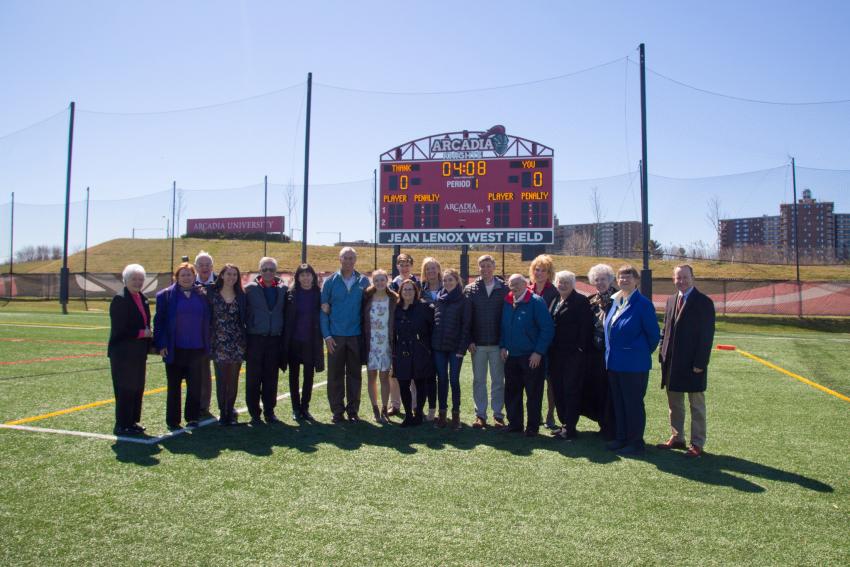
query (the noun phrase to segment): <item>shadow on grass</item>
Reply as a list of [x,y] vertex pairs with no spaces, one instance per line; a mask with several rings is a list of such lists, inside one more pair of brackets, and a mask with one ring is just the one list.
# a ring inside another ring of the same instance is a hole
[[[176,454],[193,455],[199,459],[214,459],[226,451],[237,451],[260,457],[271,456],[276,449],[291,449],[306,453],[316,452],[324,445],[347,451],[354,451],[364,446],[381,447],[394,450],[402,454],[415,454],[422,445],[434,451],[448,448],[467,451],[483,445],[518,456],[531,456],[534,451],[553,451],[567,458],[584,459],[591,463],[606,464],[621,461],[620,457],[605,449],[602,438],[590,432],[582,432],[574,443],[550,438],[545,432],[531,439],[516,433],[500,433],[493,430],[474,430],[466,425],[462,431],[440,430],[429,424],[411,428],[401,428],[396,425],[377,425],[367,422],[338,424],[288,422],[282,425],[241,426],[224,428],[212,425],[164,441],[158,445],[143,445],[117,442],[112,447],[118,461],[143,466],[152,466],[161,463],[157,455],[163,450]],[[698,483],[728,487],[742,492],[763,493],[768,489],[751,478],[790,483],[815,492],[830,493],[834,490],[830,485],[799,474],[729,455],[707,453],[698,460],[687,460],[681,452],[650,450],[639,460],[657,467],[660,471]]]
[[144,445],[117,441],[111,447],[116,456],[116,460],[123,463],[130,463],[142,466],[149,466],[158,465],[161,461],[156,457],[163,449],[157,445]]
[[388,448],[403,454],[414,454],[423,446],[434,451],[449,448],[465,451],[484,446],[519,456],[531,456],[534,451],[552,451],[569,458],[582,458],[594,463],[603,464],[619,461],[619,457],[604,449],[603,439],[591,433],[582,433],[578,441],[570,443],[551,438],[545,431],[535,438],[530,439],[518,433],[500,433],[492,429],[474,430],[467,426],[461,431],[435,428],[430,424],[409,428],[400,428],[397,424],[383,426],[365,422],[334,425],[326,423],[288,422],[282,425],[241,426],[224,428],[217,425],[211,425],[180,436],[170,438],[151,446],[118,442],[112,446],[118,461],[146,466],[159,464],[158,455],[163,449],[175,454],[193,455],[199,459],[215,459],[224,451],[238,451],[257,456],[271,456],[275,449],[291,449],[306,453],[317,452],[321,446],[328,446],[350,452],[365,446]]
[[707,453],[698,459],[693,461],[685,458],[682,453],[673,451],[652,451],[647,453],[644,460],[656,466],[660,470],[696,482],[717,486],[725,486],[742,492],[757,493],[765,492],[768,488],[743,476],[765,479],[763,480],[797,484],[802,488],[823,493],[831,493],[834,489],[829,485],[814,479],[795,473],[733,456]]

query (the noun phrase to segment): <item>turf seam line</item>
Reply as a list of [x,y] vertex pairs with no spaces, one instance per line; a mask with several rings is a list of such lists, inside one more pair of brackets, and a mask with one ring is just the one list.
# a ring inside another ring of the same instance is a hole
[[803,383],[842,400],[846,402],[850,402],[850,398],[842,394],[815,382],[811,380],[789,371],[779,366],[746,351],[739,349],[736,351],[744,356],[762,364],[770,368],[795,379]]

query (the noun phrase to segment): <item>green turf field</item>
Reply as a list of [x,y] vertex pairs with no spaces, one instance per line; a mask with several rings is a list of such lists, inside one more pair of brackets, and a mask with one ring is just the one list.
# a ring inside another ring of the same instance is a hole
[[[634,565],[850,565],[850,404],[735,352],[715,351],[709,371],[707,456],[695,462],[650,448],[642,459],[623,459],[605,451],[592,422],[581,420],[579,441],[568,443],[547,438],[529,439],[464,428],[461,432],[363,424],[330,425],[324,386],[317,387],[311,408],[322,424],[224,428],[213,425],[149,445],[67,435],[0,429],[0,537],[1,565],[282,565],[295,564]],[[109,319],[101,312],[60,315],[15,306],[0,310],[0,424],[97,402],[101,405],[30,422],[28,426],[111,435],[113,421],[112,390],[105,350]],[[732,323],[719,324],[717,342],[729,344],[850,397],[850,334]],[[647,397],[647,442],[667,439],[666,402],[655,370]],[[143,422],[153,436],[165,433],[163,392],[145,396]],[[464,420],[468,425],[472,416],[470,363],[466,359],[462,379]],[[164,386],[163,363],[150,356],[147,387],[152,391]],[[288,400],[283,399],[278,416],[288,417]],[[362,415],[370,413],[364,386]]]

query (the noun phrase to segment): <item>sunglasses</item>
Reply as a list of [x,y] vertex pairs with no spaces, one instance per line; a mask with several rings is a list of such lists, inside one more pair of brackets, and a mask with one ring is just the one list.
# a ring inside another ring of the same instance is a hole
[[270,267],[265,267],[260,269],[261,272],[276,272],[276,268]]

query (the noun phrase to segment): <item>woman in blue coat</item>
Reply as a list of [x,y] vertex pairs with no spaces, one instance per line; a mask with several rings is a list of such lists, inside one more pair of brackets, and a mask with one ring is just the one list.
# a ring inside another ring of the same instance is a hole
[[644,400],[648,382],[648,375],[652,365],[651,354],[656,349],[660,339],[660,332],[654,307],[651,300],[641,295],[637,288],[639,277],[637,270],[628,264],[618,270],[617,279],[620,290],[612,296],[612,306],[605,319],[606,364],[616,420],[616,438],[606,446],[622,455],[642,454],[645,446],[643,436],[646,420]]

